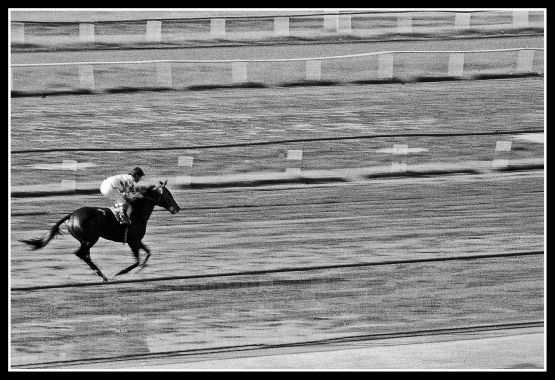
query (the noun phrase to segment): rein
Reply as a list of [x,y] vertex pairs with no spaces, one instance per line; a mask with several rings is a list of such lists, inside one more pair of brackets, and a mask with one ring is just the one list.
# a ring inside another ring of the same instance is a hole
[[137,199],[133,201],[136,201],[141,200],[139,199],[144,198],[151,201],[157,206],[162,207],[159,202],[160,202],[160,196],[158,200],[144,194],[140,193],[141,197],[141,198],[137,198]]
[[152,201],[157,205],[159,206],[159,201],[154,199],[155,198],[152,198],[148,196],[142,195],[142,198],[144,198]]
[[155,205],[160,206],[159,201],[160,200],[157,200],[149,196],[148,196],[141,194],[142,198],[148,199],[149,200],[155,203]]

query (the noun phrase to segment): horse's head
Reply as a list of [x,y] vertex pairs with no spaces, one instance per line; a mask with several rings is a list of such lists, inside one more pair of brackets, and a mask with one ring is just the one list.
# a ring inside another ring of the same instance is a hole
[[164,182],[159,182],[159,185],[154,185],[149,187],[147,192],[142,194],[154,200],[158,206],[162,207],[170,212],[174,214],[180,211],[180,207],[179,206],[174,199],[173,196],[166,186],[167,180]]

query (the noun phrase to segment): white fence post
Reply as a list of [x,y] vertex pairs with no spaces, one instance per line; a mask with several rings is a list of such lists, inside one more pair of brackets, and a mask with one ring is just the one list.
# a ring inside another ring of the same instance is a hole
[[171,88],[172,86],[172,79],[171,62],[159,62],[156,64],[157,76],[157,80],[158,86],[167,88]]
[[226,34],[226,30],[225,19],[221,18],[217,18],[215,19],[211,19],[210,22],[210,34],[211,38],[224,38]]
[[[512,143],[511,141],[497,141],[495,151],[496,157],[491,164],[494,169],[507,169],[509,162],[508,155],[509,154],[505,152],[510,152]],[[500,159],[498,155],[502,156]]]
[[193,165],[194,158],[190,156],[179,156],[178,159],[178,166],[187,167],[192,167]]
[[338,24],[337,29],[338,33],[346,34],[350,34],[352,33],[351,20],[351,15],[340,15],[338,18]]
[[77,169],[77,161],[75,160],[63,160],[62,163],[62,170],[69,170],[76,171]]
[[161,42],[162,38],[161,28],[162,22],[158,20],[148,20],[146,24],[146,41],[149,42]]
[[[192,168],[193,164],[194,158],[190,156],[179,156],[178,159],[178,166],[181,167],[188,168]],[[182,176],[179,177],[182,185],[190,185],[191,183],[191,176],[188,172],[186,175]],[[187,171],[191,170],[189,169],[190,170],[185,170]]]
[[303,151],[301,150],[288,150],[287,153],[287,159],[288,165],[286,169],[286,173],[291,173],[293,174],[302,172],[301,171],[302,159]]
[[407,168],[406,158],[408,154],[408,145],[404,144],[394,144],[393,149],[393,155],[400,155],[400,157],[396,159],[392,162],[391,169],[392,172],[406,172]]
[[386,53],[388,54],[383,54],[379,55],[378,60],[378,78],[381,79],[392,79],[393,77],[393,54],[391,53]]
[[95,40],[95,28],[93,23],[80,23],[79,26],[79,38],[80,42],[85,43],[93,43]]
[[307,61],[306,62],[306,75],[305,77],[307,81],[317,81],[321,80],[321,61],[319,60],[309,60]]
[[248,82],[248,67],[247,62],[233,62],[232,65],[232,81],[235,83],[244,83]]
[[290,35],[289,26],[289,18],[287,17],[274,17],[274,36],[279,37],[287,37]]
[[468,30],[470,27],[470,22],[471,14],[469,13],[457,13],[455,16],[455,29],[458,30]]
[[61,181],[60,186],[61,190],[67,190],[74,191],[76,190],[76,186],[75,173],[77,170],[77,161],[75,160],[63,160],[61,169],[64,170],[70,170],[74,172],[74,179],[66,179]]
[[449,55],[448,70],[448,76],[451,77],[463,77],[464,69],[464,53],[453,53]]
[[80,65],[78,66],[79,76],[79,82],[80,88],[88,89],[90,90],[94,90],[95,88],[94,73],[94,69],[93,65]]
[[520,50],[518,55],[516,72],[519,73],[527,73],[532,72],[534,55],[534,50]]
[[518,10],[520,11],[514,11],[513,14],[513,28],[525,28],[529,27],[529,19],[528,21],[529,12],[527,11],[522,11]]
[[324,29],[327,30],[337,32],[338,28],[338,24],[339,20],[338,19],[338,15],[324,15]]
[[12,25],[12,43],[25,43],[24,23],[13,22]]
[[412,18],[410,14],[401,14],[403,15],[398,15],[397,20],[397,32],[401,34],[405,34],[412,33]]

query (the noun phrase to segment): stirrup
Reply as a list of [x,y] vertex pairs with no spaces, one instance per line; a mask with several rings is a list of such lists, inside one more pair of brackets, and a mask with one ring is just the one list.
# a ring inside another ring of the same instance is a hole
[[124,236],[123,245],[125,245],[127,241],[127,237],[128,233],[129,225],[126,225],[125,230]]

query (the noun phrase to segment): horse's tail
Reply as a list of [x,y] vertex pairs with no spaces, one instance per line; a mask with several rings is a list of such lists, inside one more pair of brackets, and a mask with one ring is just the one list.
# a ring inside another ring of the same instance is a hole
[[34,250],[42,248],[48,244],[55,236],[61,233],[60,227],[65,221],[69,219],[72,214],[68,214],[57,222],[49,231],[43,238],[37,238],[26,240],[21,240],[19,241],[28,244]]

